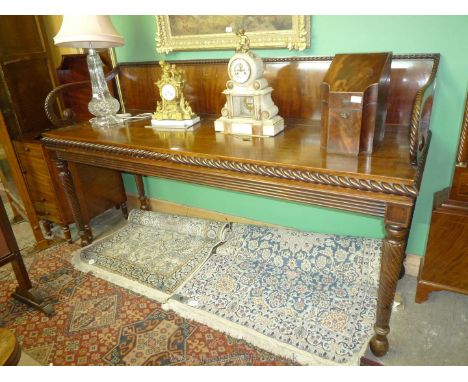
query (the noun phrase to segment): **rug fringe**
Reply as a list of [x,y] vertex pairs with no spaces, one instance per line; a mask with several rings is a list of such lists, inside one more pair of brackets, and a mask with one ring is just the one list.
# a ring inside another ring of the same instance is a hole
[[247,327],[232,322],[228,320],[215,315],[187,305],[169,298],[169,300],[161,306],[165,310],[172,310],[186,319],[190,319],[198,322],[238,339],[245,340],[253,345],[280,356],[290,359],[303,365],[318,366],[358,366],[360,363],[360,359],[364,354],[368,345],[368,341],[366,341],[359,353],[346,362],[340,363],[325,359],[294,347],[294,346],[276,340]]
[[71,258],[71,263],[76,269],[85,273],[90,273],[99,278],[106,280],[115,285],[119,286],[137,293],[163,304],[169,299],[170,295],[147,286],[143,285],[140,283],[114,273],[105,270],[96,266],[87,264],[81,260],[81,249],[80,249],[72,253]]

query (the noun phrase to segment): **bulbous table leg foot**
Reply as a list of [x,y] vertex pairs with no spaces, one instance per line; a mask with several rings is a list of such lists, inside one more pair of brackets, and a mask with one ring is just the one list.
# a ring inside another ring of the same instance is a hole
[[387,337],[381,335],[375,334],[371,340],[370,343],[370,348],[373,354],[378,357],[382,357],[383,356],[388,352],[389,348],[389,343]]

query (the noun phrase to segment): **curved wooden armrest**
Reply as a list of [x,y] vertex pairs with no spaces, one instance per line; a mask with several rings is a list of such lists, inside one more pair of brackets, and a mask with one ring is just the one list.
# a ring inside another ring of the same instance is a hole
[[[86,80],[88,81],[83,81],[65,84],[59,86],[52,90],[46,97],[44,106],[46,115],[52,124],[56,127],[61,127],[70,125],[76,123],[76,116],[72,109],[64,109],[62,118],[58,117],[55,113],[54,108],[55,103],[58,97],[67,92],[85,87],[90,86],[91,82],[90,80]],[[114,79],[119,72],[119,65],[112,69],[105,77],[106,81],[110,81]]]
[[422,115],[421,114],[427,101],[433,96],[436,82],[435,81],[440,59],[440,54],[431,54],[426,56],[429,59],[433,59],[433,64],[430,76],[425,85],[417,91],[413,104],[410,125],[410,164],[416,167],[420,161],[426,148],[429,143],[428,134],[428,128],[424,132],[421,126]]

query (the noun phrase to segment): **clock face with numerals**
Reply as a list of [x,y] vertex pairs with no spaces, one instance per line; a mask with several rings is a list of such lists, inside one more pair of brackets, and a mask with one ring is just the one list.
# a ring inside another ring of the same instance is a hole
[[173,85],[169,84],[165,84],[162,88],[161,91],[161,95],[164,99],[168,101],[172,101],[176,96],[176,90]]
[[242,84],[246,82],[250,77],[251,73],[251,68],[248,62],[245,60],[241,58],[236,58],[238,59],[233,60],[230,66],[229,71],[230,76],[232,80],[240,84]]

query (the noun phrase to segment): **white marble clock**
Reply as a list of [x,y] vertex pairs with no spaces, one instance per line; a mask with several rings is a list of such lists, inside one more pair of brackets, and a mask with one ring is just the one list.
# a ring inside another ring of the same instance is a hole
[[215,131],[236,134],[259,136],[273,136],[284,130],[284,119],[278,115],[278,109],[271,97],[272,89],[268,84],[267,80],[263,77],[264,67],[262,59],[249,50],[249,40],[241,30],[238,34],[241,40],[235,54],[228,63],[228,74],[230,79],[226,85],[227,89],[223,91],[227,99],[226,103],[221,112],[222,116],[215,121]]

